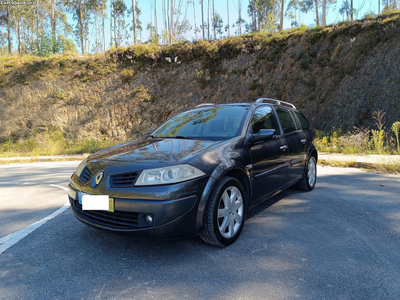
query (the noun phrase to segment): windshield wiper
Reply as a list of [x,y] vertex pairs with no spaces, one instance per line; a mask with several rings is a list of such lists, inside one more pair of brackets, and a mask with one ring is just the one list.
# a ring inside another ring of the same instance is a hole
[[196,139],[193,137],[179,136],[178,134],[178,136],[168,137],[167,138],[182,139]]

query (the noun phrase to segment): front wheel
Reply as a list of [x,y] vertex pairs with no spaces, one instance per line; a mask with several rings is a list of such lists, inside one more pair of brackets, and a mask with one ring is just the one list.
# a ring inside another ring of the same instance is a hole
[[224,177],[216,186],[211,195],[205,214],[204,228],[200,237],[207,243],[223,247],[231,244],[237,240],[244,226],[246,207],[245,194],[241,183],[236,179],[232,177]]
[[309,191],[313,190],[315,186],[317,177],[317,171],[316,167],[317,165],[315,157],[311,156],[310,157],[307,162],[304,169],[302,178],[296,183],[296,187],[300,189],[300,190]]

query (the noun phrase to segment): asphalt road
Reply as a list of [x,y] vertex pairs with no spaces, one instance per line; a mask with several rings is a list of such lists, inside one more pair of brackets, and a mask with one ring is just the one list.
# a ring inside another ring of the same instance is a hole
[[[207,245],[197,238],[165,241],[131,239],[90,228],[79,222],[68,209],[52,219],[0,254],[0,299],[222,299],[400,299],[400,176],[369,173],[354,169],[319,167],[317,185],[313,192],[302,192],[290,189],[264,203],[250,213],[241,236],[235,244],[223,249]],[[64,205],[67,200],[66,192],[49,184],[65,186],[77,162],[64,162],[0,166],[0,238],[5,236],[45,217]]]

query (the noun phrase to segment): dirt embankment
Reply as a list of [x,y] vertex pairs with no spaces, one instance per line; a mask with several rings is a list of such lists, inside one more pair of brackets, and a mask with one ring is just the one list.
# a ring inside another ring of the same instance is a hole
[[253,101],[260,97],[276,98],[293,103],[307,114],[316,128],[325,131],[340,127],[345,131],[358,127],[372,127],[374,123],[372,117],[373,111],[385,111],[387,127],[400,119],[400,24],[399,13],[388,16],[314,29],[300,28],[275,35],[255,35],[210,42],[186,43],[165,47],[143,45],[117,49],[101,54],[83,57],[77,56],[57,56],[46,59],[33,58],[3,59],[0,63],[0,139],[25,136],[33,131],[37,132],[53,127],[60,127],[69,137],[110,137],[122,140],[149,131],[174,113],[191,108],[202,102],[212,102],[216,103]]

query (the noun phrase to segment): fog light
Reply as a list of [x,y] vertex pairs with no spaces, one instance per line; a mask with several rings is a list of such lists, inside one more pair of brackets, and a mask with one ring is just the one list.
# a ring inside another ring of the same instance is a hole
[[153,219],[150,215],[146,215],[145,218],[146,223],[150,224],[149,225],[153,224]]

